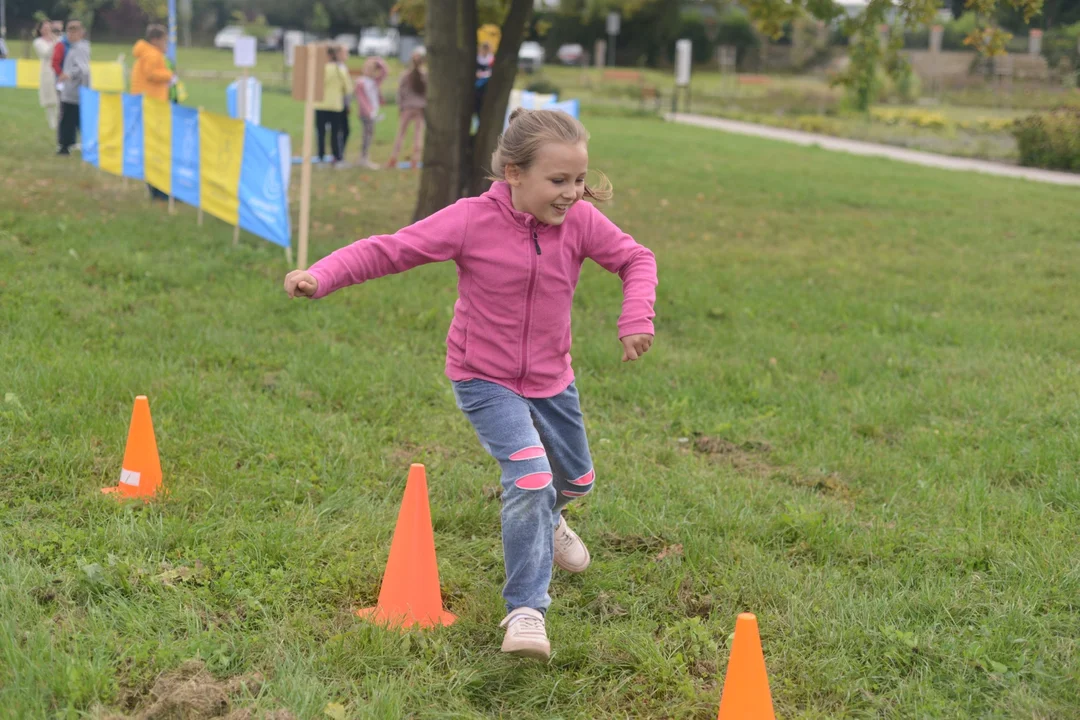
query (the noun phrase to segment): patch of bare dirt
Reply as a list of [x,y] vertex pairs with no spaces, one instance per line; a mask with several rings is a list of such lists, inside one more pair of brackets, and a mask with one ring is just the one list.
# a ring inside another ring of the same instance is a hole
[[785,480],[796,486],[809,488],[823,494],[848,502],[854,498],[855,492],[836,472],[820,475],[808,475],[793,467],[774,464],[769,457],[772,447],[766,442],[748,441],[738,445],[723,438],[700,435],[694,438],[694,449],[698,452],[709,456],[720,462],[725,462],[741,473],[763,478],[770,478],[776,480]]
[[212,718],[223,718],[227,720],[255,720],[259,718],[268,718],[272,720],[297,720],[290,711],[282,709],[260,714],[248,708],[232,710],[232,697],[243,694],[258,695],[265,681],[261,673],[253,673],[222,680],[217,679],[207,671],[202,661],[188,660],[175,670],[162,674],[150,690],[149,698],[131,703],[136,706],[142,704],[144,708],[131,715],[113,714],[102,716],[102,720],[208,720]]

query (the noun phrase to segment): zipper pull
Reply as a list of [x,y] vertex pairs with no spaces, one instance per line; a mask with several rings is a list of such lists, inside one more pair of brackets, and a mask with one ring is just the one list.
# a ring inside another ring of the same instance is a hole
[[535,228],[532,232],[532,238],[535,246],[536,252],[538,256],[542,254],[541,252],[541,248],[538,241],[538,234]]

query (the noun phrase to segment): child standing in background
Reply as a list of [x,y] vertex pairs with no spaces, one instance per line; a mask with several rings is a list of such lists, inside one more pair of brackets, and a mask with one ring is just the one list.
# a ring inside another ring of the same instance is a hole
[[379,165],[371,161],[370,152],[376,122],[379,117],[381,105],[381,86],[388,72],[388,67],[382,59],[377,57],[372,57],[365,62],[363,68],[363,74],[355,86],[355,93],[358,105],[358,112],[362,125],[362,145],[359,163],[362,167],[373,169],[380,169]]
[[413,52],[408,70],[399,81],[397,100],[399,115],[399,127],[390,158],[387,164],[387,168],[395,168],[398,163],[398,155],[401,150],[409,124],[414,123],[413,149],[411,167],[419,167],[422,156],[427,86],[427,76],[425,68],[426,52],[421,48]]

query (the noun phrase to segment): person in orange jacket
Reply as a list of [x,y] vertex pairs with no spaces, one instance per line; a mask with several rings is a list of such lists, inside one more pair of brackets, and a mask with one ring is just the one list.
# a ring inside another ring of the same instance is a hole
[[167,45],[167,31],[162,25],[150,25],[147,30],[146,40],[138,40],[133,49],[133,55],[136,59],[131,78],[131,93],[137,95],[142,94],[154,99],[169,102],[169,91],[175,79],[173,71],[167,66],[165,52]]
[[[131,95],[141,95],[166,102],[170,101],[170,90],[175,82],[175,75],[167,64],[165,54],[167,46],[167,32],[164,26],[153,24],[147,27],[146,40],[138,40],[133,49],[133,54],[136,60],[131,77]],[[151,200],[168,200],[168,195],[148,183]]]

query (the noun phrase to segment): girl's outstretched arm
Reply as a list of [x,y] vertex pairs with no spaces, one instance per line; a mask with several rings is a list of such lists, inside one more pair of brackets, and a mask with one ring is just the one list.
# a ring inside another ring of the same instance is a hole
[[623,283],[624,300],[618,328],[620,339],[638,335],[654,335],[653,317],[657,283],[657,268],[654,254],[620,229],[590,203],[591,218],[585,244],[586,256],[609,271],[619,275]]
[[313,298],[318,299],[338,289],[388,275],[402,272],[424,264],[451,260],[459,255],[468,227],[469,201],[463,200],[393,234],[376,236],[360,240],[338,250],[314,264],[308,272],[316,282]]

